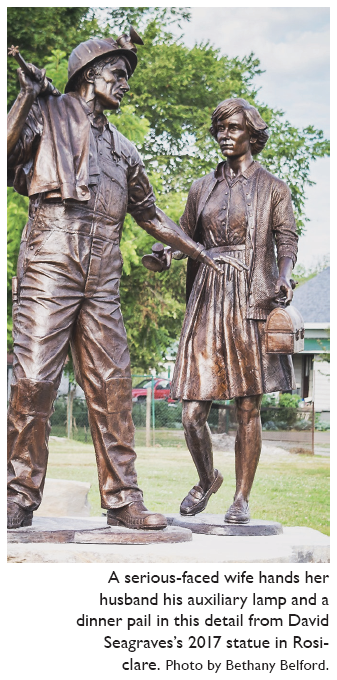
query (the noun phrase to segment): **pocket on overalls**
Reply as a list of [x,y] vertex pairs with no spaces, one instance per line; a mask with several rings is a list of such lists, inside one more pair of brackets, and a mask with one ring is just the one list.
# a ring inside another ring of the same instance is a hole
[[40,251],[51,234],[53,232],[50,230],[42,230],[37,229],[34,224],[27,240],[25,260],[24,267],[24,272],[26,271],[28,266],[33,259]]

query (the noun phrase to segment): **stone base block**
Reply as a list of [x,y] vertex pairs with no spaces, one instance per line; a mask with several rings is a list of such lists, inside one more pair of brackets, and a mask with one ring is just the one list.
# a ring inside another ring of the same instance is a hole
[[224,522],[224,515],[216,514],[206,514],[202,513],[192,517],[185,517],[179,514],[167,515],[167,519],[170,526],[177,526],[190,529],[193,533],[223,536],[267,536],[278,535],[284,532],[281,523],[265,520],[252,519],[248,524],[233,524]]
[[86,482],[82,482],[71,480],[63,480],[47,478],[45,484],[42,502],[39,508],[33,515],[37,517],[90,517],[90,506],[88,500],[88,494],[91,485]]
[[[146,564],[155,563],[179,563],[183,564],[194,563],[232,564],[243,563],[329,563],[329,537],[315,530],[304,527],[283,527],[283,534],[268,536],[218,536],[193,533],[193,541],[172,544],[162,543],[143,545],[136,544],[130,545],[124,544],[38,543],[12,543],[8,545],[8,561],[15,563],[105,563],[109,564],[124,563]],[[86,521],[100,521],[100,517]],[[170,526],[171,530],[179,528]]]
[[107,526],[106,518],[94,518],[82,520],[75,518],[48,518],[34,517],[32,526],[23,528],[8,530],[7,535],[8,543],[21,543],[30,544],[34,543],[71,544],[109,544],[142,545],[157,543],[178,543],[192,540],[192,534],[190,530],[178,527],[168,527],[162,530],[137,530],[120,527]]

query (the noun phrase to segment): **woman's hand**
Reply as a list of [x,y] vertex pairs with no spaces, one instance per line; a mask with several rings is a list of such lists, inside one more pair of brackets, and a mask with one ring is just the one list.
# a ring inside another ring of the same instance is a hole
[[293,296],[293,291],[291,283],[291,280],[284,277],[280,276],[277,281],[275,289],[275,297],[276,301],[282,301],[283,298],[287,306],[291,303]]
[[293,290],[297,284],[294,280],[290,278],[292,271],[293,263],[291,258],[287,257],[282,257],[279,262],[279,277],[276,284],[275,289],[275,298],[278,303],[284,299],[286,305],[289,305],[291,303],[293,296]]

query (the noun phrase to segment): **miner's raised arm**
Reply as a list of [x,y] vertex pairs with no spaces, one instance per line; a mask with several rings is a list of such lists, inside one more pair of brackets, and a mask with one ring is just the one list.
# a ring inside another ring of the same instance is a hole
[[19,140],[28,116],[34,103],[41,91],[46,87],[45,70],[40,71],[30,64],[31,69],[43,74],[43,78],[39,80],[26,73],[20,67],[17,71],[20,85],[20,91],[8,115],[7,122],[7,154],[9,158],[13,152]]

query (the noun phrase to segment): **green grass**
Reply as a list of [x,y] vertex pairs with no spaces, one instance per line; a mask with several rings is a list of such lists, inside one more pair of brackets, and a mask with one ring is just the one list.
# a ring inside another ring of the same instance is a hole
[[[166,429],[164,428],[156,429],[153,437],[153,431],[151,428],[151,447],[154,441],[156,446],[161,446],[170,447],[181,446],[186,447],[182,426],[180,423],[180,428],[174,429]],[[73,431],[73,440],[92,444],[92,438],[89,428],[85,431],[83,427],[79,427]],[[146,446],[146,432],[145,428],[138,427],[140,428],[136,428],[135,437],[135,443],[137,448]],[[63,425],[53,425],[51,431],[51,436],[66,437],[67,435],[66,427]]]
[[[286,456],[282,454],[265,457],[260,462],[252,491],[250,506],[252,517],[277,521],[287,526],[308,526],[329,535],[329,458],[302,455]],[[181,500],[197,481],[194,465],[182,439],[176,438],[175,446],[137,447],[137,468],[139,484],[143,491],[146,504],[149,509],[168,513],[178,512]],[[64,479],[91,482],[89,497],[92,515],[101,515],[101,510],[94,450],[92,445],[64,439],[50,441],[50,456],[47,476],[58,479]],[[231,503],[235,485],[234,468],[234,456],[225,456],[220,452],[215,452],[215,467],[219,468],[224,476],[224,482],[218,493],[212,496],[206,510],[211,513],[224,513]],[[172,437],[181,433],[172,432]]]

